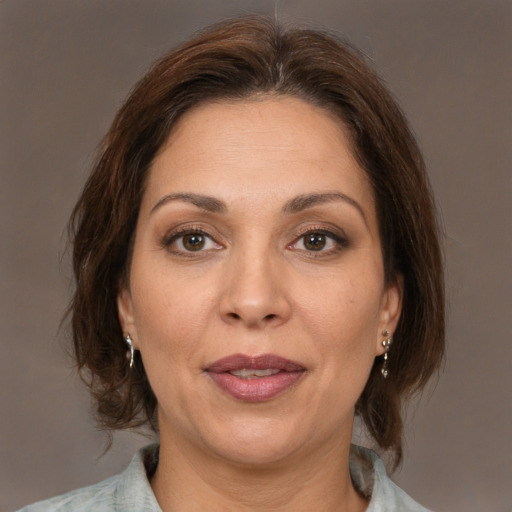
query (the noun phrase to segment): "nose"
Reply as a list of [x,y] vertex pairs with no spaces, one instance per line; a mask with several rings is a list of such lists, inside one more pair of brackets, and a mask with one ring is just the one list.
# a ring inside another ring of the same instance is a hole
[[279,268],[277,263],[268,255],[254,254],[241,255],[228,263],[228,269],[220,305],[220,313],[223,320],[232,325],[239,325],[254,329],[261,329],[272,326],[276,327],[284,323],[290,318],[291,310],[291,305],[286,293],[286,274],[285,269]]

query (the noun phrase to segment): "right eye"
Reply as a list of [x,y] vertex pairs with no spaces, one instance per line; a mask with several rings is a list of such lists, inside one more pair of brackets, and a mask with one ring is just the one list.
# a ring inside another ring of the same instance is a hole
[[172,252],[178,252],[187,253],[221,249],[223,247],[218,244],[207,234],[201,231],[190,230],[171,235],[165,244]]

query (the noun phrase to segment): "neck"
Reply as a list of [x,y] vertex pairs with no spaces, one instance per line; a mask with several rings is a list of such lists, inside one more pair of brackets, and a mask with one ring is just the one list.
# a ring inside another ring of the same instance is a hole
[[288,460],[265,465],[246,465],[227,461],[217,456],[206,454],[203,450],[189,446],[181,440],[178,444],[172,437],[161,435],[160,457],[158,468],[151,482],[153,490],[163,512],[199,511],[208,510],[212,512],[231,510],[248,511],[271,510],[275,512],[298,511],[302,510],[359,512],[366,510],[367,502],[354,490],[349,471],[349,451],[350,441],[336,440],[336,447],[308,454],[298,454]]

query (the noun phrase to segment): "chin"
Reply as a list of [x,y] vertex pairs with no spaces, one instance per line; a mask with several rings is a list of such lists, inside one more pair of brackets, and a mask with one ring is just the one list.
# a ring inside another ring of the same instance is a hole
[[299,429],[289,425],[278,424],[272,419],[246,419],[237,421],[235,425],[227,426],[219,432],[209,430],[208,437],[205,441],[218,456],[226,461],[250,468],[261,468],[278,464],[292,458],[306,442],[303,429]]

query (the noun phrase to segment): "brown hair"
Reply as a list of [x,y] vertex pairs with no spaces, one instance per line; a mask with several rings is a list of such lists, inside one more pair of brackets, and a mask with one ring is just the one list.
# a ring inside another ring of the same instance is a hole
[[444,351],[444,292],[442,262],[433,201],[420,151],[400,109],[362,55],[347,43],[323,32],[305,29],[286,30],[269,19],[257,17],[233,20],[214,26],[165,56],[142,78],[118,113],[103,142],[98,158],[70,220],[76,290],[70,306],[76,360],[96,402],[99,424],[108,430],[140,426],[147,423],[156,430],[156,402],[138,352],[134,368],[130,371],[115,301],[121,284],[126,281],[130,250],[148,170],[157,152],[182,114],[198,104],[218,99],[242,99],[257,94],[289,95],[301,98],[335,114],[350,131],[354,152],[373,185],[381,237],[386,281],[392,282],[402,275],[404,285],[403,308],[390,354],[388,379],[384,379],[380,372],[382,362],[377,357],[365,388],[356,406],[356,411],[381,449],[392,451],[398,463],[402,454],[402,401],[421,388],[439,367]]

